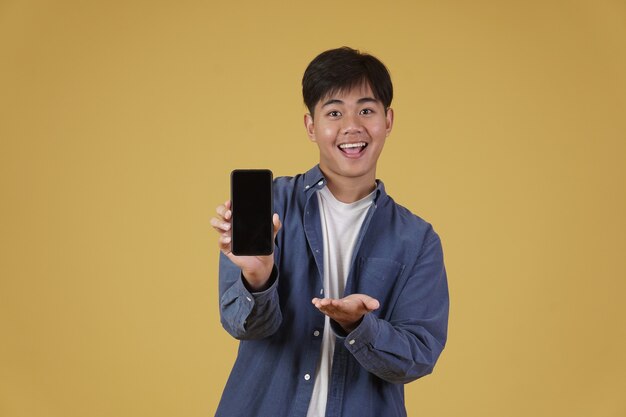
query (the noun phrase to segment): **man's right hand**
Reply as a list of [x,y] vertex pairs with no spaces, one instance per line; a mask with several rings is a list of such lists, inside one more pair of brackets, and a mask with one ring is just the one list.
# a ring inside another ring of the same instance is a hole
[[[237,256],[232,253],[231,245],[232,227],[232,219],[231,202],[227,201],[216,208],[217,216],[212,218],[210,223],[219,235],[218,241],[218,245],[221,251],[236,265],[241,269],[242,273],[250,288],[254,292],[263,291],[266,287],[274,265],[274,258],[273,254],[265,256]],[[282,225],[280,220],[278,214],[274,213],[273,217],[274,233],[274,240]]]

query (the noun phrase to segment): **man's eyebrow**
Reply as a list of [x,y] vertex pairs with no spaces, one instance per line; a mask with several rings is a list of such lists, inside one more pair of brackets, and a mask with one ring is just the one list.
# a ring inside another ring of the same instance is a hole
[[324,107],[333,104],[343,104],[343,101],[338,99],[331,99],[323,103],[321,107]]
[[[376,102],[380,101],[373,97],[364,97],[357,100],[357,104],[361,104],[371,102]],[[321,107],[323,107],[334,104],[343,104],[345,103],[341,100],[337,99],[329,99],[329,100],[323,103]]]
[[356,102],[359,104],[371,102],[379,102],[379,100],[373,97],[364,97],[360,99]]

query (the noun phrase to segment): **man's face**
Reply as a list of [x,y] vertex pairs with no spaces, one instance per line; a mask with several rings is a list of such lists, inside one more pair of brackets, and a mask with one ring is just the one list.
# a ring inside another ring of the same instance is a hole
[[393,123],[393,111],[389,108],[386,113],[382,102],[376,99],[368,83],[364,83],[349,90],[336,93],[323,98],[314,107],[314,117],[309,114],[305,115],[305,125],[309,138],[318,145],[320,153],[320,167],[327,176],[349,178],[373,183],[375,179],[376,163],[382,151],[386,138],[391,131]]

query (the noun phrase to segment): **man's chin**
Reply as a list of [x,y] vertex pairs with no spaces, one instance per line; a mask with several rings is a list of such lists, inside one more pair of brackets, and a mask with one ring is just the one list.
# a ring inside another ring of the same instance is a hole
[[372,175],[375,176],[375,170],[369,169],[364,167],[352,166],[341,166],[336,169],[330,169],[336,176],[348,179],[358,179]]

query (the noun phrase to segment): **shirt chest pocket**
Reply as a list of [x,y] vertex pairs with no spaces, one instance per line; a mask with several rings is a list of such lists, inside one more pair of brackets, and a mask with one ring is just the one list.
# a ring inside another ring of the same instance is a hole
[[358,293],[365,294],[377,299],[381,303],[381,308],[378,312],[377,316],[384,316],[385,312],[391,309],[393,302],[401,288],[399,280],[405,266],[393,260],[385,258],[359,258],[357,264],[357,269],[355,277],[355,288],[354,293]]

